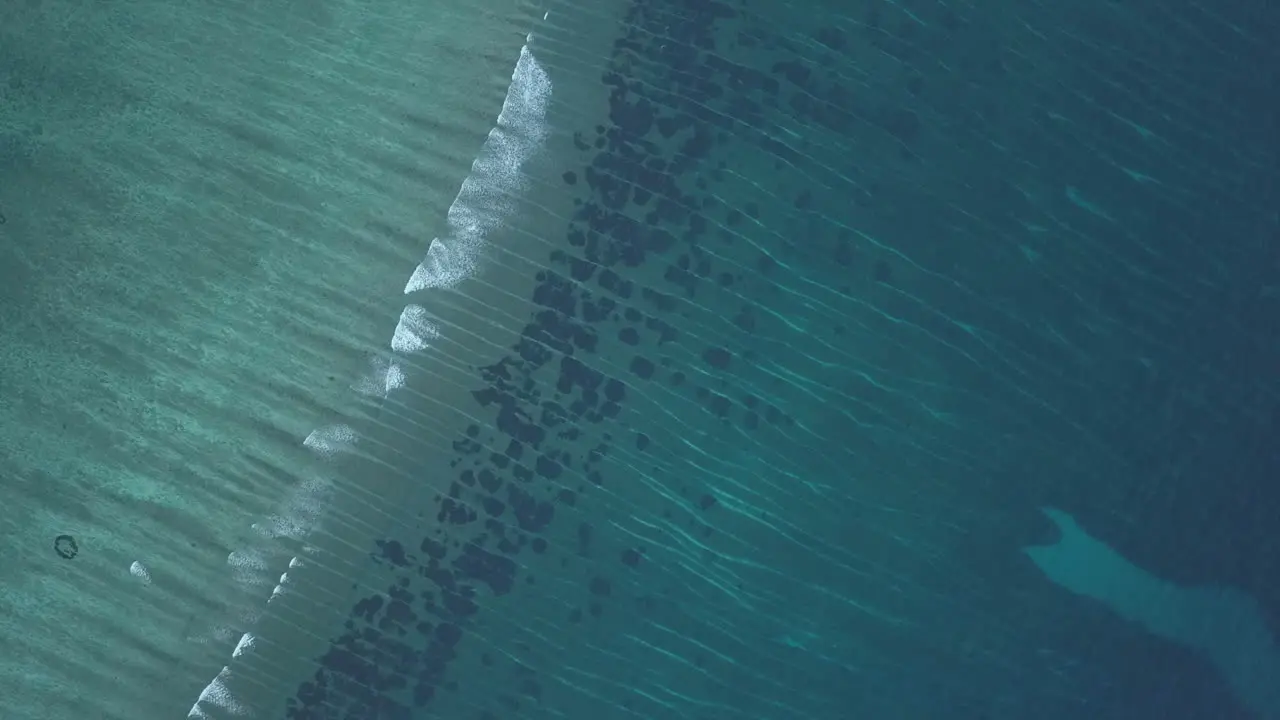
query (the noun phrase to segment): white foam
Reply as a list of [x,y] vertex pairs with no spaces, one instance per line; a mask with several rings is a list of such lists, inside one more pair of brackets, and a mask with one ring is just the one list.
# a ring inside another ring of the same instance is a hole
[[349,449],[357,443],[358,436],[354,429],[344,424],[336,424],[315,429],[308,435],[303,444],[327,459],[339,452]]
[[234,695],[229,691],[226,682],[231,676],[230,668],[225,666],[218,674],[201,692],[188,714],[187,718],[209,718],[210,716],[201,708],[201,704],[215,708],[233,716],[248,716],[247,709],[235,699]]
[[291,581],[287,572],[281,575],[277,583],[273,589],[269,598],[268,599],[268,603],[272,602],[278,597],[285,594],[290,590],[289,585]]
[[405,288],[405,294],[429,288],[451,287],[471,275],[474,269],[474,253],[465,254],[454,251],[447,240],[435,238],[429,246],[426,256],[413,272]]
[[254,548],[234,551],[227,556],[227,564],[231,567],[233,576],[236,582],[242,586],[253,588],[265,585],[267,580],[265,575],[268,569],[267,559],[261,550]]
[[411,304],[405,307],[402,312],[392,337],[391,346],[394,351],[405,354],[410,354],[426,349],[431,341],[439,337],[440,333],[437,325],[429,319],[427,310],[423,306]]
[[393,390],[397,389],[404,386],[406,379],[403,369],[398,364],[392,363],[387,370],[385,378],[384,392],[388,394]]
[[[375,357],[370,360],[371,370],[351,387],[362,395],[385,398],[393,391],[405,385],[405,375],[402,367],[396,362],[387,358]],[[393,350],[396,345],[393,337]]]
[[247,551],[234,551],[228,554],[227,563],[234,568],[248,572],[257,572],[264,571],[267,567],[266,562],[260,551],[254,550]]
[[328,483],[315,479],[307,479],[291,495],[280,512],[269,516],[266,523],[255,523],[251,526],[262,538],[270,540],[285,538],[297,541],[302,541],[309,537],[320,524],[328,501],[332,494],[332,488]]
[[497,125],[491,131],[447,215],[448,235],[433,239],[424,259],[413,272],[405,288],[406,295],[426,289],[452,287],[478,270],[479,256],[486,235],[505,221],[511,211],[510,198],[525,186],[520,169],[541,146],[547,134],[546,113],[552,90],[550,79],[527,45],[522,48]]
[[238,657],[247,652],[252,650],[256,643],[256,637],[250,633],[247,632],[242,635],[240,640],[237,644],[232,653],[232,657]]
[[[501,113],[447,213],[447,234],[434,239],[406,285],[405,295],[432,288],[451,288],[480,270],[480,256],[487,234],[505,222],[512,211],[511,198],[526,186],[520,169],[539,150],[547,135],[546,112],[552,89],[550,79],[526,45],[522,48]],[[264,539],[287,538],[300,540],[308,536],[318,524],[330,492],[326,485],[304,483],[284,511],[252,526]],[[412,304],[405,307],[390,343],[394,352],[406,354],[425,350],[441,332],[424,307]],[[233,696],[225,683],[231,672],[226,666],[201,693],[188,718],[210,718],[200,705],[218,708],[231,715],[244,715],[248,711]],[[354,429],[344,424],[313,429],[302,444],[326,459],[352,448],[360,440]],[[373,359],[373,371],[353,387],[362,394],[385,397],[405,384],[404,370],[393,360]],[[261,549],[251,548],[229,554],[228,561],[238,582],[255,586],[269,584],[267,560]],[[288,572],[281,575],[267,600],[268,604],[290,591],[291,579]],[[253,647],[257,638],[244,632],[231,656],[236,658]],[[295,556],[288,562],[291,569],[304,564]],[[309,545],[303,552],[315,552]]]
[[255,523],[251,526],[262,538],[273,539],[286,538],[299,540],[309,535],[310,527],[306,524],[286,515],[272,514],[268,518],[266,523]]
[[152,581],[149,571],[143,564],[138,561],[134,561],[129,568],[130,574],[142,582],[143,584],[150,585]]

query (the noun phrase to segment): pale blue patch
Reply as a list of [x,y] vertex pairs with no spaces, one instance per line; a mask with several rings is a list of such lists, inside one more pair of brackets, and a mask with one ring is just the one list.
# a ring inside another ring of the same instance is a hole
[[1023,547],[1023,551],[1052,582],[1074,593],[1101,602],[1117,615],[1146,629],[1150,633],[1201,652],[1222,675],[1241,703],[1263,720],[1280,719],[1280,654],[1262,613],[1251,596],[1230,587],[1181,586],[1165,580],[1136,565],[1084,531],[1069,514],[1052,508],[1041,509],[1057,525],[1062,537],[1053,545]]

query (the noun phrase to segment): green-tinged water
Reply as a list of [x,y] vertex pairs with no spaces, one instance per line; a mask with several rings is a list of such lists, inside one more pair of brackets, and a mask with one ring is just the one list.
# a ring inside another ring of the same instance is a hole
[[812,4],[695,0],[379,4],[18,4],[0,11],[0,531],[9,553],[0,568],[0,717],[373,719],[972,720],[1280,717],[1280,553],[1273,538],[1278,460],[1280,97],[1279,16],[1264,3]]

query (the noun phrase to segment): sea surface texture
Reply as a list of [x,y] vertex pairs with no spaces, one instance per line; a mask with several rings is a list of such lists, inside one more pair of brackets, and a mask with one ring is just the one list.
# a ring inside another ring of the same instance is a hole
[[343,0],[15,0],[0,7],[0,717],[6,720],[1124,720],[1280,720],[1280,7],[1268,0],[1189,1]]

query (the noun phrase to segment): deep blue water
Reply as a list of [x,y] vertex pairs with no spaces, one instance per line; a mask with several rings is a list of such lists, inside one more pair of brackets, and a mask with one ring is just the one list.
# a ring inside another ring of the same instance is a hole
[[[1204,4],[1185,2],[783,3],[636,0],[622,29],[596,19],[588,3],[556,3],[530,45],[554,84],[604,82],[612,92],[607,117],[552,99],[551,128],[576,140],[577,154],[554,159],[552,182],[579,202],[546,247],[522,340],[475,373],[468,427],[431,427],[426,401],[401,400],[398,469],[424,477],[424,489],[376,548],[386,589],[355,599],[348,627],[292,702],[289,718],[1055,719],[1280,717],[1268,694],[1280,615],[1280,553],[1277,546],[1280,319],[1280,11],[1262,1]],[[617,34],[605,76],[582,77],[576,39],[585,31]],[[1089,537],[1037,564],[1025,548],[1059,541],[1055,512]],[[451,467],[415,465],[413,443],[452,444]]]

